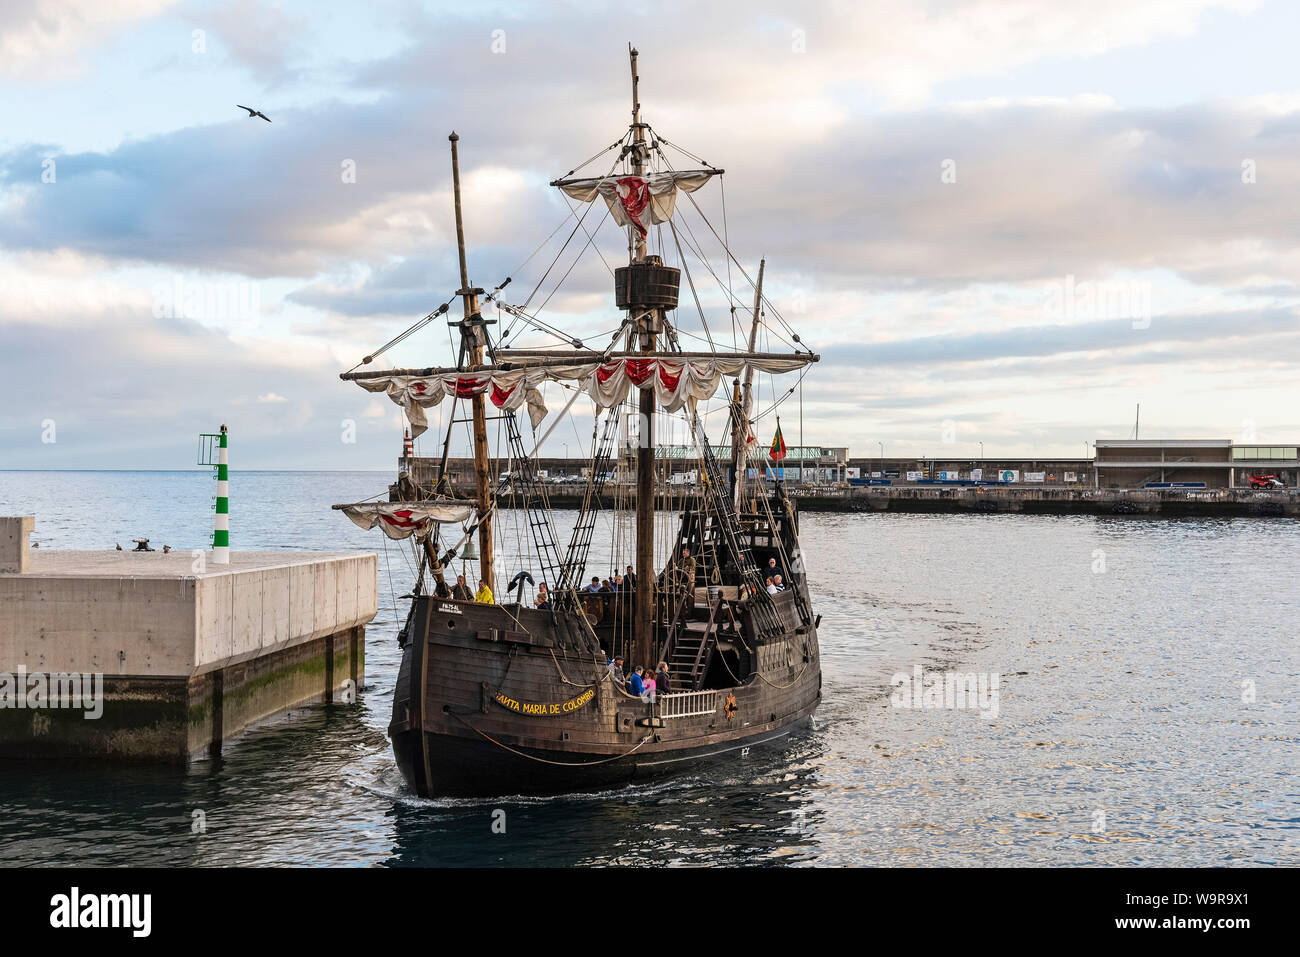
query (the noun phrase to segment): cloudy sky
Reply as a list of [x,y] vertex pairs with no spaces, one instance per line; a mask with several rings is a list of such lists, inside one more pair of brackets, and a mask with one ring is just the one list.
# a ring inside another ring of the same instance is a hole
[[[0,14],[0,468],[184,467],[193,463],[195,434],[227,421],[244,468],[393,468],[401,436],[397,407],[336,377],[458,288],[446,134],[459,131],[472,281],[489,288],[514,275],[507,299],[521,303],[561,248],[569,206],[545,184],[619,138],[629,121],[627,42],[640,48],[644,117],[666,138],[725,170],[725,235],[750,275],[766,256],[768,297],[823,360],[804,381],[802,430],[808,444],[848,445],[855,454],[976,455],[1082,455],[1089,440],[1128,437],[1140,402],[1143,435],[1300,442],[1300,245],[1300,85],[1293,67],[1300,13],[1290,2],[1186,0],[637,3],[173,2],[166,0],[5,0]],[[580,232],[530,305],[550,322],[592,338],[618,324],[604,262],[588,252],[548,300],[584,238]],[[690,225],[704,262],[687,254],[712,333],[732,341],[722,249],[697,216]],[[442,364],[450,355],[442,321],[391,352],[393,365]],[[594,242],[611,265],[624,255],[625,240],[606,222]],[[721,233],[723,191],[713,184],[695,195]],[[704,335],[685,288],[678,320],[685,335]],[[781,406],[787,440],[799,437],[797,398]],[[731,286],[741,301],[752,295],[733,264]],[[235,103],[261,108],[274,122],[248,118]],[[572,450],[583,428],[555,435]]]

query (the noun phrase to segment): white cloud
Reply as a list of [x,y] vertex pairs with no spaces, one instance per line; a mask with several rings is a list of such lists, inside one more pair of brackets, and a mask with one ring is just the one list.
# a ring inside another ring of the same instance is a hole
[[[769,293],[808,341],[828,352],[806,385],[807,428],[863,447],[880,437],[901,446],[951,416],[962,434],[1042,444],[1101,433],[1143,389],[1170,398],[1171,421],[1230,422],[1271,395],[1294,407],[1295,339],[1258,318],[1296,303],[1294,227],[1300,208],[1300,98],[1285,91],[1169,109],[1134,109],[1121,86],[1069,96],[960,98],[961,80],[1193,34],[1210,9],[1246,10],[1253,4],[1138,0],[1069,5],[1010,0],[925,4],[831,2],[800,7],[763,1],[702,6],[669,2],[636,23],[645,114],[659,132],[725,167],[730,241],[747,265],[767,254]],[[521,302],[565,239],[568,227],[517,276],[513,270],[566,212],[544,182],[615,138],[627,121],[626,8],[511,8],[508,55],[491,56],[480,10],[405,10],[409,46],[390,58],[349,64],[350,50],[312,46],[331,34],[319,18],[353,16],[351,8],[311,7],[309,35],[294,3],[186,9],[180,26],[210,29],[224,75],[276,92],[300,70],[334,68],[360,99],[322,103],[309,91],[269,109],[276,122],[190,125],[102,152],[58,155],[57,146],[19,147],[0,160],[0,338],[9,347],[4,370],[27,410],[68,402],[58,382],[90,382],[94,401],[60,406],[73,433],[161,442],[235,406],[244,462],[358,465],[365,450],[336,444],[339,420],[355,420],[384,440],[369,465],[391,461],[393,407],[336,376],[452,293],[458,284],[445,133],[458,127],[472,282],[487,287],[513,274],[509,298]],[[69,1],[0,10],[0,69],[29,80],[78,70],[123,28],[159,12],[163,3],[85,4]],[[1156,283],[1157,316],[1147,337],[1119,342],[1086,326],[1044,334],[1043,287],[1069,274],[1084,282],[1138,276]],[[160,275],[199,283],[258,277],[259,321],[228,324],[151,319],[151,290]],[[604,265],[589,253],[546,307],[547,318],[582,336],[617,322]],[[448,330],[440,323],[384,357],[397,366],[445,361]],[[729,319],[708,271],[691,263],[715,336]],[[580,231],[532,304],[540,304],[585,239]],[[1182,335],[1165,323],[1200,313],[1221,317]],[[727,273],[714,242],[682,202],[718,273]],[[39,183],[40,158],[58,156],[58,184]],[[703,334],[685,287],[682,330]],[[718,226],[719,190],[696,194]],[[606,223],[602,247],[613,263],[623,252]],[[939,162],[955,159],[957,183],[940,183]],[[1240,182],[1242,158],[1257,162],[1257,183]],[[343,160],[356,161],[354,184],[339,177]],[[793,52],[793,30],[803,30],[807,53]],[[0,429],[25,427],[10,410]],[[74,455],[71,444],[38,454]]]
[[7,0],[0,8],[0,72],[16,79],[43,81],[81,76],[88,72],[86,49],[93,44],[100,44],[139,21],[152,18],[174,4],[177,0]]

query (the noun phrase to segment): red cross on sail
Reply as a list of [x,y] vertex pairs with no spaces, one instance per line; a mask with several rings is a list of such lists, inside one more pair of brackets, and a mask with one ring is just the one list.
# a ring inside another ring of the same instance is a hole
[[621,226],[634,228],[645,238],[649,226],[667,222],[673,215],[678,192],[691,192],[701,187],[721,170],[703,169],[699,170],[653,172],[643,176],[628,176],[558,180],[552,183],[571,197],[582,202],[593,202],[598,196],[605,201],[613,218]]
[[380,520],[391,526],[398,528],[416,528],[426,520],[413,520],[411,510],[407,509],[397,510],[389,514],[379,516]]
[[616,180],[616,191],[620,202],[630,221],[642,237],[646,236],[647,230],[638,216],[645,210],[650,201],[649,186],[645,179],[635,176],[630,176]]

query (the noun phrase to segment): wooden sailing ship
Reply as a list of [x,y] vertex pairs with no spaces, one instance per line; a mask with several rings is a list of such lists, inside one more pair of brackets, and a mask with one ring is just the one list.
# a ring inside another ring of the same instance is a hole
[[[754,440],[756,373],[801,372],[818,359],[791,331],[792,352],[757,352],[758,336],[771,307],[763,295],[760,265],[745,336],[735,351],[686,351],[673,320],[686,261],[673,217],[678,197],[689,194],[723,173],[714,167],[676,170],[665,147],[676,148],[640,118],[636,51],[630,49],[633,103],[629,131],[599,156],[616,155],[605,176],[575,177],[581,166],[551,184],[571,199],[572,239],[599,197],[628,236],[628,264],[612,271],[621,326],[603,349],[565,340],[561,349],[508,348],[481,311],[490,302],[512,323],[558,333],[527,307],[505,302],[507,279],[489,293],[471,285],[466,261],[456,134],[450,136],[460,274],[459,354],[455,366],[365,371],[381,349],[341,376],[402,405],[416,437],[429,426],[424,410],[450,401],[443,467],[456,421],[471,425],[477,484],[473,499],[457,498],[444,481],[429,493],[401,475],[391,500],[336,505],[358,524],[411,544],[419,563],[408,616],[398,638],[403,650],[389,731],[400,772],[419,796],[479,796],[601,788],[747,753],[754,746],[780,742],[807,722],[821,699],[817,617],[800,555],[797,509],[781,485],[762,476],[768,455]],[[584,504],[562,549],[535,454],[580,395],[591,399],[597,411]],[[613,522],[627,531],[611,549],[609,567],[635,567],[615,590],[592,593],[583,587],[596,563],[591,550],[603,490],[626,475],[626,509],[616,509]],[[655,508],[672,497],[657,466],[657,439],[678,427],[699,455],[699,487],[679,513]],[[666,662],[670,687],[651,696],[632,693],[626,676],[638,665],[653,671]],[[711,446],[700,406],[719,398],[727,410],[728,450]],[[457,562],[468,572],[470,559],[494,600],[479,601],[449,580]],[[547,412],[542,389],[558,385],[573,394],[557,416]],[[503,439],[493,456],[488,441],[489,402]],[[526,407],[534,436],[529,450],[516,412]],[[448,313],[451,299],[411,329]],[[768,589],[774,569],[784,578],[784,589]],[[661,254],[647,251],[653,227]],[[682,269],[663,262],[674,248]],[[610,662],[621,655],[626,673]],[[468,404],[468,420],[454,415]]]

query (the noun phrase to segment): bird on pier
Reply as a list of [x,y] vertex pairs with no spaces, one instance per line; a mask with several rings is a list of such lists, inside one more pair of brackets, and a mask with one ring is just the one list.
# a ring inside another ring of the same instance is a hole
[[116,550],[121,551],[123,550],[122,546],[118,542],[116,545]]
[[271,122],[270,118],[260,111],[249,107],[237,104],[237,107],[248,111],[249,118],[259,117],[269,122]]
[[169,545],[164,545],[163,548],[163,553],[165,554],[169,553],[171,549]]

